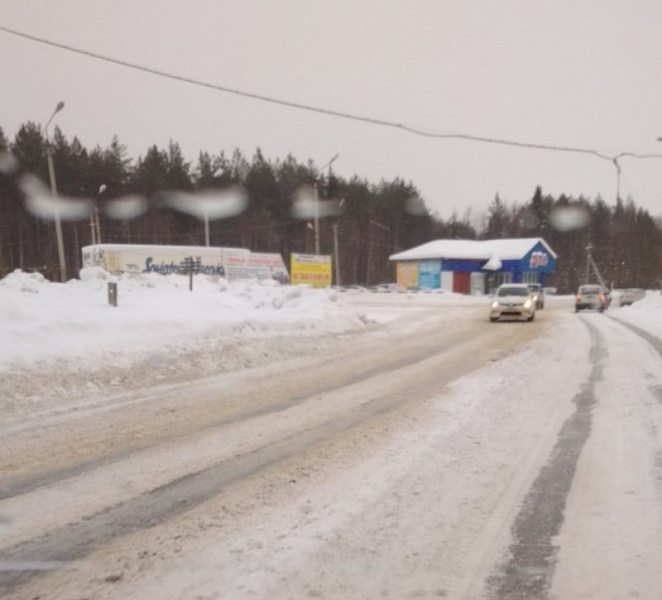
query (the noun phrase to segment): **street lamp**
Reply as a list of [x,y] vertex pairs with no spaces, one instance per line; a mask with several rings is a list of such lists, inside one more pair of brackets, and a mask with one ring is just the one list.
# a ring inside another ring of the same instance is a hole
[[621,171],[621,167],[618,161],[618,157],[615,157],[612,161],[617,171],[617,190],[616,199],[618,203],[620,199],[620,187]]
[[[54,201],[57,202],[57,190],[51,145],[48,134],[48,127],[55,115],[64,108],[64,102],[60,101],[57,105],[53,113],[45,126],[47,158],[51,191]],[[64,284],[67,280],[66,271],[66,266],[63,242],[62,227],[58,207],[56,203],[55,208],[55,220],[57,243],[61,280]]]
[[106,192],[107,188],[106,184],[102,184],[99,188],[96,198],[98,199],[90,216],[91,240],[92,245],[101,244],[101,239],[100,224],[98,203],[102,195]]
[[[208,247],[210,246],[210,233],[209,214],[208,207],[205,203],[204,208],[204,220],[205,242],[205,246]],[[224,169],[221,167],[215,171],[213,175],[214,179],[221,177],[224,173]]]
[[[340,273],[339,258],[338,235],[338,220],[337,218],[333,224],[334,244],[334,255],[333,259],[335,268],[335,283],[337,287],[341,285]],[[345,198],[341,198],[339,202],[339,209],[342,210],[345,202]]]
[[[314,228],[315,250],[315,255],[319,255],[319,203],[317,181],[315,179],[314,186]],[[328,166],[330,168],[331,164],[340,156],[337,153],[333,158],[324,165],[314,171],[315,175],[316,175]]]
[[[631,157],[640,159],[655,158],[662,158],[662,155],[658,154],[636,154],[628,152],[623,152],[612,158],[610,158],[601,155],[601,157],[610,160],[614,165],[617,171],[617,202],[620,198],[620,187],[621,171],[621,167],[618,161],[622,157]],[[662,142],[662,137],[658,137],[656,140]]]

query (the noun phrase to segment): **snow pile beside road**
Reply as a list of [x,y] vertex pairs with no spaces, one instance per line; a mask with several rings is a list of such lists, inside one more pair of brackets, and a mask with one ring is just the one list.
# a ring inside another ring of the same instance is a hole
[[[62,284],[49,282],[39,274],[17,271],[0,280],[0,396],[3,400],[0,411],[18,410],[27,403],[41,405],[97,393],[108,393],[247,368],[289,356],[296,356],[319,344],[324,336],[365,329],[365,318],[357,311],[341,305],[337,292],[328,289],[282,286],[274,282],[230,282],[201,275],[194,277],[192,292],[186,276],[149,274],[144,276],[113,278],[98,269],[82,270],[81,279]],[[118,284],[118,307],[108,304],[107,289],[110,279]]]
[[[610,309],[606,314],[614,317],[621,321],[632,324],[649,333],[659,338],[662,338],[662,293],[656,290],[647,292],[645,297],[629,306],[618,308],[614,310]],[[613,302],[611,307],[615,306]]]
[[264,335],[282,331],[284,322],[290,335],[343,331],[365,326],[359,315],[339,308],[336,292],[302,287],[284,287],[272,282],[241,282],[230,285],[225,279],[212,280],[202,275],[195,277],[191,293],[187,277],[150,274],[138,277],[123,277],[117,280],[119,302],[116,308],[107,302],[107,276],[95,269],[83,273],[81,279],[62,284],[48,282],[41,275],[16,272],[0,280],[0,331],[3,341],[0,351],[0,371],[15,368],[42,368],[45,361],[82,361],[101,360],[108,353],[125,364],[168,346],[170,352],[190,351],[195,344],[206,345],[213,336],[228,338],[239,333],[260,332]]
[[644,297],[629,306],[630,310],[637,311],[662,311],[662,293],[655,291],[648,291]]

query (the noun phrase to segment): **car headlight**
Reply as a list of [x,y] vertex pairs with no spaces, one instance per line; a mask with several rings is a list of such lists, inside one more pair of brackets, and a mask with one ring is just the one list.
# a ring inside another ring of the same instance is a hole
[[492,302],[492,308],[498,308],[499,304],[496,300]]
[[524,304],[525,309],[526,308],[530,308],[532,305],[532,301],[531,299],[527,299]]

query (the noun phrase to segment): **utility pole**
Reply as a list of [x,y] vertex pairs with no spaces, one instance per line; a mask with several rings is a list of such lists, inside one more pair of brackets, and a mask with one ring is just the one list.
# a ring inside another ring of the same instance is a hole
[[586,247],[587,255],[587,260],[586,283],[590,283],[590,273],[591,267],[594,271],[597,279],[600,284],[603,288],[607,287],[592,256],[591,251],[593,247],[591,243]]
[[61,101],[57,105],[53,113],[47,123],[45,127],[46,146],[47,160],[51,190],[53,198],[56,203],[55,218],[56,235],[60,273],[61,280],[64,284],[67,280],[66,263],[64,248],[62,227],[57,200],[57,189],[51,144],[48,134],[48,126],[56,114],[63,109],[65,104]]
[[189,276],[189,291],[193,291],[193,275],[201,272],[201,257],[190,257],[185,257],[180,266],[183,273]]
[[338,238],[338,222],[334,222],[332,228],[333,226],[334,242],[334,258],[335,280],[335,286],[341,286],[340,275],[339,261]]
[[319,205],[318,188],[316,180],[313,185],[314,189],[314,239],[315,255],[319,255],[320,251],[319,222]]
[[[319,255],[320,250],[319,245],[319,195],[317,181],[316,178],[313,185],[314,191],[314,229],[315,251],[315,255]],[[340,156],[337,153],[330,161],[318,169],[313,170],[315,177],[328,166],[329,168],[329,173],[331,173],[331,164]]]

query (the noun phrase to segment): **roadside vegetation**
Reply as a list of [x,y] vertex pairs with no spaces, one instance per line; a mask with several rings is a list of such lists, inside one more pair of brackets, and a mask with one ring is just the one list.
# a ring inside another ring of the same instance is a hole
[[[414,183],[401,180],[370,182],[358,174],[349,179],[337,176],[332,169],[321,169],[311,161],[303,162],[292,156],[269,160],[258,148],[250,159],[237,150],[213,155],[203,150],[194,164],[185,159],[179,145],[172,140],[165,150],[153,145],[136,159],[127,156],[126,149],[116,137],[105,147],[85,148],[75,136],[70,141],[56,125],[51,140],[59,196],[67,198],[88,198],[97,208],[102,243],[205,245],[205,229],[202,221],[186,211],[178,211],[163,201],[163,191],[178,190],[194,194],[241,185],[248,198],[247,208],[239,214],[209,221],[209,238],[211,246],[242,247],[255,252],[280,252],[287,263],[290,252],[314,253],[316,242],[311,218],[295,216],[292,210],[296,195],[305,186],[316,184],[320,204],[319,247],[322,254],[332,254],[337,242],[341,282],[369,286],[394,280],[394,268],[388,256],[434,239],[490,239],[520,237],[543,237],[559,256],[557,270],[548,283],[563,293],[572,293],[585,278],[586,247],[591,244],[593,256],[607,282],[618,287],[658,288],[662,274],[662,220],[637,207],[633,198],[608,204],[603,198],[551,197],[537,187],[531,198],[505,202],[496,195],[485,214],[477,215],[470,210],[445,220],[429,209]],[[15,270],[38,271],[54,281],[58,279],[58,254],[54,224],[33,212],[17,182],[24,173],[35,174],[46,186],[49,181],[45,138],[39,125],[28,121],[11,141],[0,127],[0,132],[0,207],[0,277]],[[65,257],[72,277],[81,266],[80,248],[92,242],[92,229],[89,218],[62,221]],[[107,208],[120,200],[140,201],[141,211],[119,217]],[[323,208],[330,203],[343,208],[330,217]],[[9,155],[16,159],[18,168],[10,167]]]

